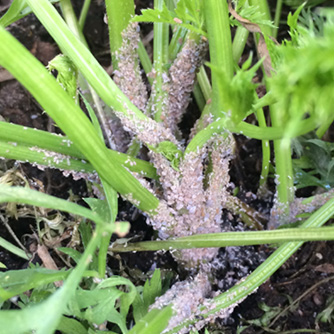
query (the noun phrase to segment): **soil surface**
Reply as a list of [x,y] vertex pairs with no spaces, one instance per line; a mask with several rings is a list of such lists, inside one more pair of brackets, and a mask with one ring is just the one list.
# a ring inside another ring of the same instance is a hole
[[[334,242],[329,242],[305,243],[293,257],[253,294],[237,307],[231,317],[223,323],[217,322],[211,326],[214,333],[236,333],[239,326],[246,326],[242,334],[267,333],[334,333],[334,328],[332,311],[334,307]],[[45,130],[56,131],[55,126],[28,92],[14,79],[6,71],[0,70],[0,114],[6,121]],[[240,188],[240,197],[250,205],[266,214],[270,211],[271,200],[259,201],[248,192],[256,193],[261,167],[261,142],[240,136],[237,138],[237,154],[231,168],[231,179],[235,186]],[[85,181],[75,181],[70,177],[65,177],[59,170],[49,169],[42,171],[28,164],[0,160],[0,174],[12,169],[13,183],[22,185],[25,179],[37,188],[49,194],[64,198],[75,195],[79,199],[89,195]],[[113,273],[133,278],[134,282],[142,284],[148,272],[158,267],[163,269],[166,274],[171,273],[172,280],[182,273],[178,272],[177,264],[170,254],[141,253],[111,257],[108,264]],[[229,274],[231,283],[253,270],[272,252],[271,248],[263,246],[239,248],[233,247],[221,250],[219,259],[221,263],[217,268],[217,288],[229,288],[226,278]],[[60,52],[55,43],[33,15],[29,15],[7,29],[18,39],[45,65]],[[85,32],[89,46],[96,57],[107,70],[110,66],[110,54],[108,50],[108,42],[107,27],[103,20],[105,10],[102,1],[94,1],[88,17]],[[3,209],[0,213],[0,236],[15,244],[13,233],[30,250],[37,245],[34,236],[36,224],[32,211],[24,215],[21,211],[5,216]],[[128,203],[120,201],[119,219],[131,221],[132,226],[130,236],[140,240],[150,240],[154,234],[153,230],[146,225],[144,217]],[[27,262],[0,248],[0,262],[4,263],[8,269],[19,269],[27,267]],[[183,127],[186,133],[194,119],[183,119]],[[148,5],[152,5],[152,1],[137,1],[137,10]],[[142,29],[143,38],[149,34],[151,26],[146,24]],[[195,104],[191,104],[189,116],[198,114]],[[6,8],[8,2],[1,2],[0,9],[2,13]],[[66,246],[72,239],[66,238],[61,243]],[[236,217],[234,229],[238,229],[239,221]],[[251,38],[248,43],[248,48],[253,49]],[[269,187],[273,192],[274,186],[272,181]],[[51,255],[55,254],[50,246]],[[282,14],[286,16],[286,7]],[[40,262],[37,256],[34,261]],[[9,225],[12,232],[6,227]]]

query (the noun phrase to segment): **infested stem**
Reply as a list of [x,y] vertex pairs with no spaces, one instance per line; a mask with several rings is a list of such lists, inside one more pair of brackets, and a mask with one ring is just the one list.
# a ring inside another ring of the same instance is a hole
[[295,222],[303,219],[304,217],[309,215],[329,201],[333,197],[334,189],[329,190],[329,191],[319,194],[306,198],[295,198],[293,202],[291,203],[290,208],[290,216],[288,220],[290,222]]
[[[114,81],[122,91],[132,102],[137,108],[144,111],[148,102],[146,86],[143,81],[141,75],[141,71],[139,65],[139,59],[137,49],[140,41],[139,32],[139,27],[138,23],[130,23],[122,32],[122,44],[116,52],[114,58],[117,62],[117,68],[114,72]],[[124,152],[128,149],[128,154],[135,155],[139,146],[136,140],[129,145],[133,135],[127,133],[119,120],[114,119],[109,121],[112,132],[113,139],[119,152]]]
[[207,46],[206,42],[202,40],[198,34],[194,33],[189,33],[183,46],[169,70],[169,81],[165,85],[168,91],[168,114],[165,115],[163,120],[166,127],[170,128],[173,132],[177,134],[178,130],[177,126],[180,122],[182,117],[186,110],[190,100],[190,95],[194,88],[196,77],[196,73],[202,62]]
[[[20,160],[20,157],[39,164],[48,166],[49,162],[52,163],[52,160],[44,160],[47,155],[43,154],[43,151],[49,151],[51,158],[51,153],[68,156],[70,160],[76,158],[77,163],[81,161],[82,169],[88,172],[94,170],[85,157],[79,150],[75,144],[70,141],[67,137],[51,133],[41,130],[34,129],[10,123],[0,122],[0,141],[4,143],[2,147],[2,152],[4,157]],[[134,158],[128,155],[108,149],[107,152],[113,160],[125,166],[130,170],[134,172],[140,173],[144,176],[155,179],[157,179],[155,168],[149,162]],[[36,147],[36,150],[32,150],[28,147]],[[65,165],[63,169],[67,169]],[[55,165],[55,168],[60,167]]]
[[87,161],[74,159],[70,156],[50,151],[42,150],[44,149],[36,147],[31,147],[15,143],[10,143],[0,140],[0,155],[8,159],[14,159],[18,161],[24,162],[28,162],[35,166],[37,165],[40,169],[49,168],[54,168],[81,173],[93,173],[95,170],[91,164],[87,163]]
[[[299,249],[303,242],[287,242],[283,244],[262,264],[245,279],[227,291],[217,296],[207,303],[203,303],[198,307],[196,309],[202,317],[207,318],[215,314],[225,314],[225,318],[230,314],[229,310],[234,308],[244,298],[253,292],[264,282],[286,261]],[[302,224],[302,228],[320,227],[334,214],[334,199],[331,199]],[[192,324],[196,323],[197,319],[193,315],[182,323],[177,325],[171,330],[165,333],[171,334],[183,328],[186,328]],[[298,234],[298,229],[295,230]]]

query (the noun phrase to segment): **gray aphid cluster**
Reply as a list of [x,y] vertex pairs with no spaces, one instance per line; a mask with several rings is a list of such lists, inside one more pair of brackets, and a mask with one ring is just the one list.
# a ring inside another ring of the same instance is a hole
[[[186,153],[180,160],[179,167],[175,168],[165,156],[153,150],[149,152],[150,160],[156,168],[159,176],[159,182],[150,183],[142,179],[142,183],[159,198],[160,204],[156,214],[147,213],[149,222],[159,233],[161,239],[205,233],[221,232],[221,213],[228,195],[225,187],[229,184],[229,162],[233,154],[234,142],[232,135],[217,136],[205,145],[194,152]],[[169,141],[175,144],[183,153],[184,145],[178,139],[180,135],[178,125],[189,103],[190,97],[196,78],[196,73],[203,60],[207,46],[206,41],[200,39],[197,43],[192,39],[188,38],[168,72],[163,73],[163,94],[161,122],[157,122],[152,119],[141,122],[132,117],[129,110],[127,116],[116,112],[124,128],[144,144],[155,147],[164,141]],[[158,299],[152,307],[159,308],[171,302],[173,303],[176,315],[171,320],[167,329],[171,328],[192,316],[196,315],[198,306],[212,295],[210,279],[211,275],[211,267],[210,262],[216,258],[218,250],[214,248],[209,249],[183,250],[172,252],[178,262],[192,274],[194,278],[174,285],[165,295]],[[139,33],[136,24],[130,24],[123,34],[124,44],[117,54],[118,64],[118,69],[114,74],[114,80],[133,103],[148,115],[154,116],[155,109],[154,102],[156,97],[155,80],[153,82],[150,98],[148,102],[146,88],[141,79],[136,50],[139,39]],[[151,77],[155,78],[157,74],[153,68]],[[204,326],[207,320],[202,320],[199,327]],[[196,132],[195,128],[192,133]]]

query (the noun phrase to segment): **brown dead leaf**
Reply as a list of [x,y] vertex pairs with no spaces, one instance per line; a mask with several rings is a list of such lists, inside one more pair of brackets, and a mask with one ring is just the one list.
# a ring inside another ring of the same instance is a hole
[[229,0],[228,3],[229,10],[230,14],[250,32],[255,33],[257,32],[262,34],[260,27],[256,24],[240,16],[234,9],[232,5],[231,0]]
[[262,33],[260,33],[259,36],[260,36],[259,39],[257,46],[258,53],[260,58],[264,58],[263,65],[264,70],[267,76],[270,77],[271,75],[272,68],[271,57],[270,57],[264,37]]
[[11,3],[11,1],[9,0],[2,0],[0,3],[0,13],[4,12],[6,10],[10,7]]
[[[40,258],[42,261],[45,268],[54,270],[58,270],[57,266],[53,259],[49,253],[47,248],[43,245],[38,245],[37,249],[37,253]],[[55,281],[54,283],[56,287],[59,287],[63,285],[63,282],[61,281]]]
[[326,273],[334,273],[334,265],[329,263],[326,263],[319,265],[314,268],[315,271]]

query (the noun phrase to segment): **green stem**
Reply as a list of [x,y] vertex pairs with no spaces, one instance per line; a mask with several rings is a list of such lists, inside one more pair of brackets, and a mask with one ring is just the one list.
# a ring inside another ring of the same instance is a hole
[[[263,13],[263,18],[270,21],[272,20],[271,18],[270,9],[267,0],[249,0],[249,4],[253,6],[257,6],[260,13]],[[269,26],[263,26],[262,28],[262,32],[269,36],[273,36],[273,29]]]
[[112,233],[107,231],[104,231],[101,239],[99,251],[98,256],[98,267],[99,277],[100,279],[104,279],[106,274],[107,258],[108,252],[108,248],[109,246]]
[[[282,224],[287,223],[287,219],[289,218],[290,209],[290,205],[293,201],[295,196],[295,192],[293,180],[294,175],[292,165],[291,138],[282,138],[284,139],[274,140],[275,165],[276,183],[276,199],[273,211],[277,213],[277,218],[276,219],[278,224]],[[270,112],[272,125],[284,129],[284,124],[281,119],[279,110],[277,110],[276,105],[271,105]]]
[[175,8],[175,4],[174,0],[165,0],[166,5],[168,9],[168,10],[173,11]]
[[[294,199],[294,194],[293,175],[291,153],[291,143],[290,139],[284,139],[280,140],[274,140],[274,144],[277,185],[277,204],[279,211],[282,215],[281,217],[284,223],[284,217],[288,218],[290,205]],[[270,150],[268,141],[264,140],[262,143],[262,153],[263,157],[262,164],[262,169],[260,179],[259,193],[264,192],[267,178],[269,172]],[[271,20],[270,11],[267,0],[250,0],[250,4],[259,6],[259,12],[263,13],[266,20]],[[284,125],[280,118],[280,116],[275,104],[271,104],[270,111],[272,126],[275,127],[284,129]],[[277,0],[277,4],[275,16],[275,25],[279,26],[279,21],[282,4],[282,0]],[[262,32],[267,35],[277,37],[277,30],[267,26],[262,27]],[[265,120],[262,109],[258,109],[257,114],[260,127],[266,127]],[[269,86],[266,91],[270,91]]]
[[[227,79],[232,79],[234,69],[232,53],[231,31],[230,30],[228,6],[226,1],[216,0],[207,0],[205,3],[205,13],[206,25],[209,37],[210,61],[213,66],[223,71]],[[225,94],[229,94],[229,91],[223,92],[219,91],[219,73],[216,71],[212,71],[212,106],[211,111],[215,118],[221,117],[223,111],[225,111]]]
[[[70,29],[79,39],[87,48],[89,47],[85,38],[77,20],[70,0],[61,0],[61,8],[66,22]],[[91,95],[99,121],[99,125],[103,130],[106,135],[108,133],[108,129],[106,117],[101,105],[101,102],[98,96],[94,90],[86,81],[83,76],[79,72],[78,81],[79,85],[82,91],[86,91],[87,87]],[[109,145],[112,148],[112,144],[109,137],[107,138]]]
[[68,137],[58,135],[54,133],[50,133],[46,131],[40,130],[35,129],[11,123],[3,122],[0,121],[0,140],[13,143],[22,144],[28,146],[35,146],[44,149],[72,156],[77,158],[84,159],[84,156],[75,145],[70,141]]
[[[162,71],[162,66],[168,63],[168,49],[169,45],[168,41],[169,35],[169,24],[163,23],[154,23],[154,38],[153,42],[154,44],[153,57],[156,71]],[[154,0],[154,8],[159,10],[163,10],[164,0]]]
[[169,52],[168,50],[169,57],[169,61],[172,63],[175,59],[177,56],[177,55],[181,49],[183,44],[186,39],[186,34],[187,36],[188,31],[186,28],[180,27],[176,27],[176,31],[173,34],[171,41],[169,45]]
[[197,77],[198,83],[200,87],[204,97],[206,103],[211,97],[212,93],[212,89],[209,78],[208,78],[207,74],[203,65],[200,68],[198,74],[197,72]]
[[134,0],[121,0],[123,1],[115,0],[105,0],[108,19],[108,27],[109,33],[110,47],[112,58],[113,69],[115,70],[118,68],[117,61],[115,54],[121,47],[123,42],[122,33],[127,27],[132,16],[134,16]]
[[70,0],[61,0],[60,3],[62,12],[65,20],[67,24],[73,33],[84,43],[86,47],[88,47],[87,42],[86,44],[85,38],[81,29],[78,22],[74,12],[73,7]]
[[[112,234],[112,232],[105,229],[102,235],[98,257],[98,268],[99,276],[102,280],[105,276],[106,272],[108,249],[109,245]],[[102,179],[101,181],[102,183],[106,199],[108,205],[110,221],[106,223],[113,225],[116,219],[118,211],[118,198],[117,193],[106,181]]]
[[[227,123],[225,119],[221,119],[216,121],[215,121],[199,132],[198,132],[190,142],[185,150],[185,154],[191,152],[195,151],[202,146],[215,135],[223,133],[227,131],[244,135],[254,139],[265,140],[277,140],[283,138],[285,133],[285,129],[279,126],[273,127],[259,127],[242,121],[237,125]],[[307,133],[314,130],[317,125],[317,120],[311,118],[301,121],[301,125],[292,136],[296,137]]]
[[322,138],[326,132],[333,122],[334,120],[334,116],[330,116],[328,120],[324,121],[320,126],[316,132],[316,135],[319,137],[317,138]]
[[278,244],[286,242],[307,241],[313,241],[334,240],[334,227],[323,227],[321,228],[305,228],[281,229],[269,231],[230,232],[194,235],[190,236],[177,238],[171,240],[155,241],[148,241],[124,244],[117,244],[117,242],[110,247],[110,251],[115,252],[151,251],[156,251],[166,249],[183,249],[204,248],[219,247],[242,246],[269,244]]
[[283,1],[281,0],[277,0],[276,5],[275,13],[274,24],[277,28],[274,29],[273,33],[273,37],[276,38],[277,38],[277,35],[279,27],[281,14]]
[[[156,23],[155,21],[154,26],[153,55],[154,71],[155,78],[153,88],[154,92],[151,104],[153,108],[154,113],[153,117],[157,122],[161,122],[162,118],[166,112],[166,106],[167,92],[163,88],[163,84],[164,82],[163,77],[166,71],[164,67],[168,62],[168,50],[169,42],[168,44],[169,34],[169,25],[165,23]],[[159,10],[163,10],[164,0],[154,0],[154,8]]]
[[91,2],[91,0],[84,0],[84,3],[82,7],[80,15],[79,20],[78,19],[80,31],[83,31],[84,25],[86,21],[87,16]]
[[[259,195],[262,196],[266,195],[268,191],[267,188],[267,180],[269,172],[270,158],[270,148],[269,141],[267,140],[262,140],[262,167],[260,177],[258,192]],[[260,127],[265,128],[267,128],[265,116],[262,108],[258,110],[257,110],[256,114],[258,122]]]
[[11,243],[1,237],[0,238],[0,246],[10,252],[26,260],[29,260],[30,257],[21,249],[15,246]]
[[38,191],[23,187],[11,186],[0,184],[0,203],[8,202],[13,203],[19,203],[42,207],[45,208],[60,210],[66,212],[88,218],[96,223],[96,224],[106,226],[104,219],[95,212],[82,206],[66,200],[42,193]]
[[233,56],[233,60],[237,63],[238,63],[243,52],[249,35],[249,31],[245,28],[241,26],[239,26],[236,31],[233,41],[232,50]]
[[[138,53],[141,64],[146,74],[150,73],[152,70],[152,63],[150,58],[145,48],[144,44],[140,41],[138,44]],[[154,80],[150,77],[146,77],[152,86],[153,81]]]

